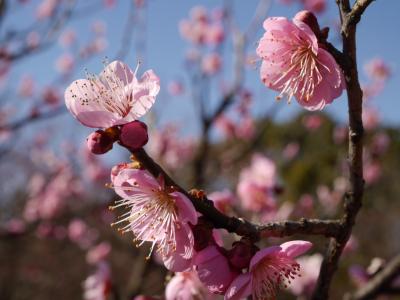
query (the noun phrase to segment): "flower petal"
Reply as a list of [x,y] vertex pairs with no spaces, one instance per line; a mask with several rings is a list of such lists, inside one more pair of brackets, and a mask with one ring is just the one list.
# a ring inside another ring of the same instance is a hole
[[191,201],[183,194],[179,192],[174,192],[170,194],[175,200],[178,210],[180,220],[184,222],[189,222],[193,225],[197,225],[197,212],[194,207]]
[[281,249],[281,247],[279,246],[272,246],[263,249],[257,252],[252,258],[250,262],[249,271],[250,269],[250,273],[256,265],[264,258],[269,255],[279,252]]
[[313,245],[311,242],[299,240],[294,240],[296,241],[290,241],[282,244],[279,246],[283,249],[281,251],[285,253],[288,257],[293,258],[294,258],[304,253],[309,250],[312,246]]
[[247,298],[252,293],[251,286],[251,276],[249,273],[245,273],[240,275],[235,278],[229,287],[225,294],[224,300],[239,300],[245,298]]

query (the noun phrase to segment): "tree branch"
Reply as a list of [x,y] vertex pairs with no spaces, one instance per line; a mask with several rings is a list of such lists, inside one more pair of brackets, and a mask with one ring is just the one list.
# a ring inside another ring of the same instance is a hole
[[343,21],[342,27],[342,31],[346,36],[347,34],[348,36],[350,27],[355,26],[361,19],[362,14],[363,14],[366,9],[374,0],[357,0],[354,5],[350,12],[346,14],[346,16]]
[[349,64],[345,64],[343,70],[345,78],[348,101],[349,125],[349,145],[348,150],[349,174],[349,189],[345,195],[344,208],[344,213],[341,219],[342,228],[337,236],[331,239],[321,266],[318,281],[313,296],[312,300],[326,300],[329,296],[329,291],[332,279],[338,267],[339,260],[343,250],[349,238],[358,213],[362,205],[362,201],[364,188],[363,171],[363,135],[362,110],[362,92],[358,78],[356,51],[356,26],[358,21],[352,21],[360,17],[362,13],[371,1],[365,0],[357,1],[349,13],[349,0],[339,0],[338,2],[340,12],[343,17],[342,31],[343,49],[343,54]]
[[279,237],[290,236],[296,234],[317,235],[321,235],[329,237],[335,236],[340,232],[341,226],[339,220],[326,220],[302,219],[299,221],[293,221],[273,222],[261,225],[255,224],[239,218],[226,216],[215,208],[212,201],[204,197],[199,197],[188,192],[180,186],[155,162],[148,155],[143,148],[132,153],[132,158],[148,171],[155,177],[162,175],[167,186],[171,186],[187,196],[193,204],[196,210],[205,216],[213,224],[215,228],[221,228],[225,229],[229,232],[244,236],[251,238],[254,242],[258,241],[262,237]]
[[347,299],[356,300],[363,300],[374,299],[378,294],[385,293],[386,289],[390,290],[390,285],[396,277],[400,275],[400,254],[398,254],[380,271],[370,280],[363,286]]

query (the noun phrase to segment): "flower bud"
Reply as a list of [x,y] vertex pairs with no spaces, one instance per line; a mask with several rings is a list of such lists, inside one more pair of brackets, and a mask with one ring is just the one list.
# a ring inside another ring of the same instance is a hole
[[317,37],[319,41],[323,37],[327,38],[327,32],[321,32],[320,27],[318,21],[316,17],[312,12],[305,10],[299,12],[295,15],[294,20],[300,21],[306,24],[307,24]]
[[136,121],[131,122],[123,125],[121,131],[120,136],[120,140],[121,144],[130,150],[134,151],[139,149],[146,145],[148,141],[148,136],[147,127],[145,123],[136,120]]
[[231,265],[235,268],[239,270],[241,270],[248,267],[251,259],[253,256],[257,251],[257,247],[250,242],[246,240],[242,240],[234,243],[232,248],[228,253],[228,258]]
[[107,152],[112,149],[114,140],[113,139],[109,134],[102,130],[97,130],[89,135],[87,138],[87,145],[90,151],[94,154],[103,154]]

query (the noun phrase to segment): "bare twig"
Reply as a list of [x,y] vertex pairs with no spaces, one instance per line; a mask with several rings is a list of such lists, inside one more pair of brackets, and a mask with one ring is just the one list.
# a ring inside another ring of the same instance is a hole
[[377,295],[382,293],[386,293],[386,290],[391,291],[390,285],[396,277],[400,275],[400,254],[398,254],[380,271],[370,280],[363,286],[347,299],[356,300],[363,300],[374,299]]
[[[343,18],[342,31],[346,36],[347,34],[348,36],[350,27],[354,26],[361,20],[361,16],[369,5],[375,0],[357,0],[354,5],[352,9],[346,14],[346,10],[342,13],[347,15]],[[347,1],[342,1],[345,2]]]

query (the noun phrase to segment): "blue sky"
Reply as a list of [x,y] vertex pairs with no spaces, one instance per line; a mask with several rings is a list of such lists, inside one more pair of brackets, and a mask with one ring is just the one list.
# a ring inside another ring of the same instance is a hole
[[[163,121],[179,120],[184,122],[186,130],[190,133],[196,132],[197,128],[193,119],[193,108],[188,95],[172,99],[165,90],[170,79],[180,79],[187,80],[187,76],[183,68],[183,63],[185,52],[189,47],[187,42],[180,37],[178,30],[178,24],[180,20],[188,16],[190,8],[198,4],[211,8],[221,6],[224,2],[216,0],[195,1],[191,0],[150,0],[147,15],[146,34],[147,38],[145,67],[154,69],[161,79],[162,89],[156,105],[158,115]],[[363,64],[374,57],[383,57],[392,68],[393,74],[382,94],[372,101],[371,105],[378,109],[384,122],[396,126],[400,124],[400,109],[398,88],[400,83],[399,66],[400,43],[399,39],[400,19],[397,14],[400,9],[400,1],[388,1],[376,0],[370,7],[365,14],[358,28],[358,59],[360,66],[361,80],[365,81],[362,70]],[[98,72],[102,67],[101,61],[104,56],[112,58],[120,47],[123,29],[125,25],[129,1],[119,0],[114,8],[98,10],[85,17],[74,19],[67,24],[67,28],[72,28],[79,32],[81,41],[89,38],[89,28],[93,20],[103,20],[107,25],[107,33],[109,41],[108,49],[102,55],[94,58],[84,66],[93,72]],[[296,103],[289,105],[283,102],[277,103],[273,100],[276,93],[267,90],[261,83],[258,76],[258,69],[247,69],[245,85],[255,93],[254,113],[261,115],[272,105],[283,105],[277,118],[283,120],[289,118],[301,109]],[[55,76],[54,61],[63,49],[56,45],[49,50],[30,59],[20,62],[13,70],[12,77],[17,81],[21,74],[28,73],[34,76],[37,81],[42,84],[50,81]],[[245,28],[253,15],[258,1],[252,0],[245,1],[235,0],[233,10],[238,27]],[[285,16],[291,18],[301,8],[297,5],[285,6],[273,2],[268,16]],[[345,121],[347,108],[345,99],[342,97],[324,110],[341,121]],[[337,11],[333,1],[329,1],[329,10],[320,17],[321,25],[332,25],[337,17]],[[13,20],[21,26],[32,16],[32,9],[26,9],[16,12],[17,18]],[[125,61],[133,67],[136,63],[136,56],[132,48]],[[230,80],[229,68],[225,68],[219,79]],[[68,123],[72,125],[70,116],[61,116],[58,121]],[[231,47],[227,46],[225,50],[227,63],[231,58]],[[84,76],[83,68],[76,73],[73,79]],[[256,37],[262,37],[262,27]],[[255,40],[248,49],[256,47]],[[216,93],[211,93],[213,99]],[[32,3],[37,4],[37,0]]]

